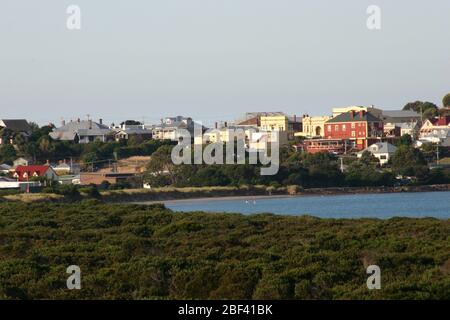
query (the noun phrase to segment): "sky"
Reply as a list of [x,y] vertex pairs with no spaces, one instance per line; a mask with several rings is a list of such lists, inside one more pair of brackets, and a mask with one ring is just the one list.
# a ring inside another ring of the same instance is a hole
[[[283,111],[292,115],[329,115],[332,107],[355,105],[372,105],[387,109],[401,109],[408,101],[427,100],[439,104],[443,96],[450,91],[450,0],[340,0],[131,0],[127,1],[89,0],[1,0],[0,5],[0,118],[23,118],[42,124],[80,118],[103,119],[108,123],[131,119],[154,123],[166,116],[185,115],[207,124],[217,121],[241,118],[246,111]],[[81,10],[81,30],[69,30],[66,26],[68,5],[78,5]],[[365,24],[369,16],[366,11],[370,4],[381,8],[381,30],[369,30]]]

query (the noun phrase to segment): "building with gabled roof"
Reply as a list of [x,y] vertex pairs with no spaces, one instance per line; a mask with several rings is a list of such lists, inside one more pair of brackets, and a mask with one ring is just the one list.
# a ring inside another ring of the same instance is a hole
[[73,121],[68,123],[64,123],[61,127],[54,129],[49,135],[52,139],[56,140],[67,141],[74,141],[80,143],[87,143],[91,142],[98,141],[106,142],[111,135],[111,129],[107,126],[102,123],[102,120],[98,123],[91,120],[86,120],[82,121],[78,119],[77,121]]
[[5,143],[9,143],[14,144],[14,136],[20,134],[18,135],[22,135],[26,140],[32,133],[32,129],[28,122],[24,119],[0,119],[0,129],[7,129],[15,133],[8,137],[9,136],[0,137],[0,145]]
[[18,132],[23,133],[27,135],[30,135],[32,131],[31,127],[27,121],[28,120],[22,119],[0,119],[0,128],[6,128],[11,130],[15,132]]
[[18,179],[18,181],[28,181],[34,178],[46,178],[49,180],[55,181],[58,180],[58,176],[54,170],[50,166],[46,165],[34,165],[30,166],[19,166],[14,169],[13,178]]
[[387,142],[378,142],[373,144],[361,151],[357,153],[357,158],[361,158],[364,152],[368,152],[370,153],[380,161],[380,165],[385,165],[389,160],[395,153],[397,149],[395,146]]
[[369,145],[378,141],[383,135],[383,121],[369,112],[362,110],[358,112],[351,111],[337,115],[325,123],[325,131],[324,136],[328,139],[338,139],[349,140],[353,142],[355,149],[362,150]]

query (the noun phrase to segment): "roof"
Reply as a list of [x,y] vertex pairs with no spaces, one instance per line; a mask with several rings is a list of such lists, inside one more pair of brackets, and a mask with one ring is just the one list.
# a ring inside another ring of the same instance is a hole
[[10,170],[12,167],[10,165],[6,164],[0,164],[0,170]]
[[349,111],[351,112],[343,113],[325,122],[327,123],[331,123],[350,122],[379,122],[383,121],[379,119],[369,112],[353,112]]
[[369,146],[365,149],[357,153],[360,154],[361,154],[365,152],[366,151],[368,151],[373,154],[382,154],[387,153],[392,154],[396,152],[397,149],[398,148],[393,145],[387,142],[377,142],[379,143],[375,143]]
[[77,135],[77,133],[72,131],[73,132],[60,131],[56,131],[54,132],[50,132],[49,134],[52,139],[57,140],[75,140],[75,138]]
[[108,126],[89,120],[86,120],[77,122],[79,121],[70,122],[61,127],[54,129],[55,130],[49,134],[53,139],[66,140],[75,140],[76,135],[81,136],[102,136],[107,134],[111,131]]
[[71,166],[69,164],[65,163],[60,163],[60,164],[52,166],[53,169],[61,170],[65,169],[63,170],[67,169],[71,169]]
[[383,110],[383,114],[382,112],[383,117],[392,118],[401,118],[408,117],[420,119],[421,117],[422,116],[418,113],[412,110]]
[[13,131],[20,132],[31,133],[32,129],[28,123],[25,119],[1,119],[0,122],[0,127],[5,127]]
[[19,173],[26,172],[35,172],[39,174],[40,176],[41,174],[43,175],[46,171],[50,169],[50,166],[46,165],[33,165],[29,166],[17,166],[19,167],[15,168],[15,171]]
[[[46,173],[48,170],[52,170],[50,166],[46,165],[40,165],[42,166],[37,165],[34,165],[30,166],[19,166],[15,168],[15,172],[18,176],[19,181],[23,181],[25,179],[32,177],[36,175],[39,177],[43,177]],[[25,173],[27,174],[27,177],[24,177]]]

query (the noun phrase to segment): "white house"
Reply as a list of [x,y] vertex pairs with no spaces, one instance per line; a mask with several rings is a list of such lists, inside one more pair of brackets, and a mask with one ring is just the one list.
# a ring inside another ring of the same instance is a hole
[[381,165],[385,165],[394,154],[396,152],[397,148],[393,145],[389,143],[385,142],[380,142],[371,145],[365,149],[357,153],[357,158],[361,158],[364,152],[367,151],[369,152],[378,159],[379,159]]

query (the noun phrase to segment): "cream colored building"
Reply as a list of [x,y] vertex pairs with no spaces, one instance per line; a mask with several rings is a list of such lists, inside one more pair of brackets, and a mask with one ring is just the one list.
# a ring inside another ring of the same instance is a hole
[[300,132],[295,133],[295,136],[312,138],[313,137],[324,137],[325,127],[325,122],[329,120],[332,117],[326,116],[314,116],[312,117],[308,115],[304,115],[302,119],[302,131]]
[[281,114],[272,114],[268,115],[262,115],[260,118],[260,129],[267,132],[278,131],[279,133],[279,140],[280,144],[287,144],[288,140],[292,139],[297,131],[300,131],[301,123],[297,121],[296,117],[290,119],[287,115]]
[[[224,127],[217,129],[211,129],[205,132],[202,138],[198,137],[195,138],[195,144],[204,144],[221,142],[225,143],[229,143],[236,140],[243,140],[247,149],[254,150],[264,150],[267,148],[267,144],[277,142],[273,131],[267,132],[259,130],[257,127],[243,126],[244,127],[236,126],[232,126],[228,127]],[[279,136],[281,136],[280,140],[283,139],[284,143],[287,143],[285,132]]]
[[286,131],[288,130],[289,120],[287,116],[285,115],[271,115],[267,116],[261,116],[260,121],[261,121],[260,128],[266,131],[272,131],[277,130],[282,131]]

